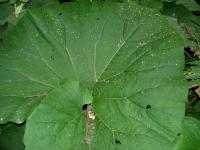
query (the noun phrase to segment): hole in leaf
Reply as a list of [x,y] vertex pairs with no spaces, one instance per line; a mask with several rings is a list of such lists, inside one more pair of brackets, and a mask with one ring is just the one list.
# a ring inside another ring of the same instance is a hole
[[97,20],[100,20],[99,16],[98,18],[97,16]]
[[57,15],[61,16],[63,14],[61,12]]
[[177,136],[180,136],[182,134],[178,133],[177,132]]
[[85,111],[87,110],[88,104],[85,104],[82,106],[82,110]]
[[74,0],[59,0],[60,3],[68,2],[72,2]]
[[117,139],[115,139],[115,144],[118,144],[116,145],[120,144],[121,146],[121,141],[120,141]]
[[193,79],[187,79],[187,81],[191,81]]
[[151,109],[151,107],[152,106],[148,105],[147,104],[146,109]]

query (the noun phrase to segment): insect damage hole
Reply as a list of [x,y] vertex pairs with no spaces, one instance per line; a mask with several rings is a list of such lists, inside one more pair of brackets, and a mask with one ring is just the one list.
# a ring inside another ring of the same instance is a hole
[[115,140],[115,144],[117,145],[121,145],[122,144],[120,140],[116,139]]
[[82,104],[82,110],[85,111],[87,110],[88,104],[84,104],[83,106]]
[[180,136],[181,134],[182,133],[177,133],[177,136]]
[[95,120],[95,115],[92,111],[92,108],[90,104],[85,104],[82,106],[82,110],[85,111],[88,119]]
[[147,105],[146,108],[147,109],[151,109],[151,105]]

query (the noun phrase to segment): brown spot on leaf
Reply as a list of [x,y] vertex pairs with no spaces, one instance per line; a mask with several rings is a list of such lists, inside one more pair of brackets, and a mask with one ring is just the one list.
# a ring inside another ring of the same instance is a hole
[[94,137],[95,129],[94,119],[95,121],[95,115],[92,109],[92,106],[91,105],[87,105],[87,107],[85,111],[87,119],[86,120],[86,129],[85,142],[88,146],[89,150],[91,150],[92,141]]

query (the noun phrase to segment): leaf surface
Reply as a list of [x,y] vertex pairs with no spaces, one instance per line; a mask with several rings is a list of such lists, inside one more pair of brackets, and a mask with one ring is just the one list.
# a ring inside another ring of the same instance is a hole
[[0,127],[0,149],[3,150],[25,150],[25,147],[23,143],[23,139],[25,127],[25,124],[21,125],[16,125],[9,123],[10,124],[2,125]]
[[177,4],[182,4],[183,5],[191,11],[200,11],[200,5],[194,0],[177,0],[176,3]]
[[181,1],[176,3],[175,2],[167,3],[169,2],[164,3],[163,9],[162,12],[163,14],[177,18],[177,19],[179,23],[182,28],[183,33],[185,34],[185,38],[189,39],[188,40],[187,44],[191,47],[195,49],[199,50],[200,32],[200,26],[199,21],[200,23],[200,19],[197,12],[197,14],[196,15],[194,11],[193,14],[189,9],[188,7],[183,5],[185,1]]
[[[162,1],[160,0],[130,0],[136,2],[139,4],[139,5],[151,8],[158,10],[160,10],[162,7]],[[124,0],[127,1],[131,1],[129,0]]]
[[[12,121],[18,123],[23,122],[36,106],[40,104],[33,112],[27,122],[26,134],[24,140],[27,150],[44,149],[52,150],[79,149],[119,149],[164,149],[168,150],[178,131],[178,127],[184,116],[187,87],[182,75],[184,66],[183,41],[170,25],[166,19],[156,12],[139,6],[133,3],[102,3],[78,3],[42,8],[29,11],[9,37],[0,48],[0,111],[1,123]],[[82,105],[90,103],[85,111],[81,110]]]
[[186,117],[183,122],[182,127],[182,128],[181,132],[179,136],[176,140],[174,149],[177,150],[196,150],[200,148],[200,132],[199,134],[200,126],[200,121],[192,117]]

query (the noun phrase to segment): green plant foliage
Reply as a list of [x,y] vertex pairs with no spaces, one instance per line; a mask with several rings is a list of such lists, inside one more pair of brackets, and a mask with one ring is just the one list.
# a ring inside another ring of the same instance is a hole
[[163,14],[177,18],[178,22],[179,22],[180,26],[182,26],[183,31],[185,34],[186,38],[190,39],[188,41],[189,46],[190,46],[193,48],[200,48],[200,22],[200,17],[198,16],[193,15],[191,11],[181,3],[176,4],[175,2],[170,2],[172,3],[165,2],[162,11]]
[[27,3],[25,8],[26,8],[41,7],[45,5],[50,5],[57,4],[60,2],[57,0],[29,0],[28,3]]
[[181,4],[185,6],[185,7],[191,11],[200,11],[200,5],[194,0],[176,0],[176,4]]
[[[184,43],[181,37],[175,32],[166,19],[156,12],[139,6],[133,3],[90,3],[84,4],[76,3],[59,6],[46,7],[29,11],[1,47],[0,62],[1,66],[0,75],[1,79],[0,92],[1,97],[0,110],[1,123],[12,121],[18,123],[22,123],[45,96],[47,96],[35,110],[28,120],[25,139],[24,140],[28,150],[33,149],[78,149],[81,145],[83,150],[89,147],[96,149],[100,148],[105,149],[150,149],[169,149],[178,131],[179,126],[184,116],[187,87],[183,79],[182,73],[184,65],[183,47]],[[91,103],[84,112],[81,108],[83,103]]]
[[186,63],[186,67],[185,74],[187,80],[189,80],[191,85],[193,85],[199,83],[200,83],[200,68],[199,70],[200,66],[200,62],[197,58],[196,60],[190,61]]
[[19,19],[23,16],[24,12],[26,9],[30,9],[36,7],[41,7],[45,5],[59,4],[58,0],[2,0],[4,1],[0,1],[0,42],[6,38],[7,34],[17,23]]
[[129,1],[133,1],[138,3],[139,5],[148,7],[159,10],[162,8],[162,1],[160,0],[126,0]]
[[182,37],[169,21],[157,11],[140,6],[132,2],[124,3],[94,2],[75,2],[58,5],[45,6],[29,10],[20,22],[10,33],[6,40],[1,43],[0,48],[0,123],[14,122],[20,124],[27,120],[24,141],[27,150],[55,150],[78,149],[109,150],[120,149],[127,150],[131,149],[166,150],[172,149],[174,140],[175,140],[185,113],[185,104],[187,96],[187,84],[183,77],[184,61],[183,47],[185,43]]
[[[148,7],[156,10],[160,10],[162,8],[162,4],[163,4],[161,0],[113,0],[111,1],[120,2],[134,2],[144,7]],[[95,0],[98,1],[102,1],[100,0]],[[108,0],[106,1],[110,1],[112,0]],[[105,0],[101,0],[103,1]]]
[[12,12],[12,7],[8,4],[10,3],[0,3],[0,11],[1,9],[0,18],[0,19],[2,23],[4,19],[5,20]]
[[162,8],[162,4],[163,4],[161,0],[74,0],[77,1],[88,1],[92,2],[97,1],[106,1],[121,2],[134,2],[144,7],[148,7],[156,10],[160,10]]
[[174,150],[198,150],[200,147],[200,132],[198,132],[200,129],[200,121],[194,118],[190,117],[186,117],[183,122],[181,133],[180,133],[178,138],[176,139],[175,146]]
[[25,125],[21,125],[19,126],[12,124],[6,124],[8,125],[0,126],[1,131],[0,134],[0,149],[3,150],[24,150],[25,148],[23,143],[23,139],[24,133]]
[[16,22],[12,7],[8,2],[1,3],[0,1],[0,41],[4,39],[5,39],[6,35],[5,35],[7,31],[11,29],[15,24]]

